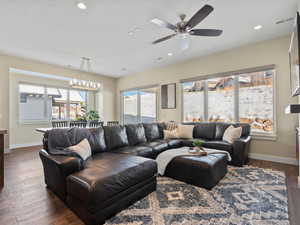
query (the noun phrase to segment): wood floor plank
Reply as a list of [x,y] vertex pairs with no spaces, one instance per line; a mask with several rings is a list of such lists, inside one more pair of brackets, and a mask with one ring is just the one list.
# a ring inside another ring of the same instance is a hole
[[[0,224],[7,225],[83,225],[82,221],[70,210],[64,204],[64,203],[45,187],[43,173],[42,165],[38,155],[38,151],[42,147],[38,146],[37,147],[25,148],[14,150],[10,153],[5,155],[5,186],[0,193]],[[289,213],[291,225],[295,225],[299,224],[300,218],[300,190],[297,186],[298,167],[294,166],[271,162],[256,160],[251,160],[249,165],[266,168],[285,172],[287,179],[287,183],[289,207]]]

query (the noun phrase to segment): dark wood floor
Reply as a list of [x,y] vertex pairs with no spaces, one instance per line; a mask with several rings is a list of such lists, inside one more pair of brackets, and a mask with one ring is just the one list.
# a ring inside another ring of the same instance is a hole
[[[45,188],[43,177],[42,165],[38,156],[38,151],[41,147],[32,147],[32,148],[13,150],[13,152],[5,155],[5,187],[0,193],[0,225],[67,225],[82,225],[83,223],[53,194]],[[300,218],[300,191],[297,187],[298,167],[289,165],[255,160],[251,160],[250,165],[277,170],[284,171],[287,177],[288,196],[289,204],[289,210],[291,225],[295,225],[299,224]]]

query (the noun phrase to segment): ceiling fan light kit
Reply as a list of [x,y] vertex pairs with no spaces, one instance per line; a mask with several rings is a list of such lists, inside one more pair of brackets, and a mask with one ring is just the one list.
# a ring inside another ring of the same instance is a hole
[[168,22],[161,20],[157,18],[152,19],[151,22],[161,27],[163,27],[173,31],[174,33],[172,34],[156,40],[151,43],[153,44],[157,44],[163,42],[172,38],[179,34],[183,35],[182,36],[182,42],[181,44],[182,50],[186,50],[188,48],[189,44],[188,36],[190,35],[197,36],[216,37],[221,35],[223,31],[222,30],[214,29],[192,29],[204,20],[214,9],[213,7],[209,5],[205,5],[191,17],[189,21],[185,21],[186,15],[184,14],[179,15],[181,21],[174,25]]

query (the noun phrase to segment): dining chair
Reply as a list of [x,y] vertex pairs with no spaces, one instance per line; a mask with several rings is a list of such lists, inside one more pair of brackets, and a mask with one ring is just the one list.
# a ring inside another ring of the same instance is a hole
[[104,123],[103,121],[90,121],[89,123],[89,127],[94,128],[101,127],[105,124]]
[[108,121],[107,124],[107,126],[115,126],[119,125],[119,121]]
[[86,128],[87,124],[87,121],[71,121],[70,124],[71,129],[73,127]]
[[52,127],[55,128],[67,128],[68,126],[68,121],[52,121]]

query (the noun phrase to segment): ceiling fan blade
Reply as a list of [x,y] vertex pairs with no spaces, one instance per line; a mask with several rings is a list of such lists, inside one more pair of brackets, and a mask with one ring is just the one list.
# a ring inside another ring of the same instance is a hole
[[183,51],[187,50],[190,46],[190,41],[188,37],[182,37],[180,47],[181,45],[181,50]]
[[212,29],[193,29],[195,30],[191,30],[189,33],[190,35],[201,36],[212,36],[210,37],[220,36],[223,32],[222,30]]
[[155,44],[168,40],[177,35],[177,33],[174,33],[176,34],[169,35],[165,37],[159,39],[151,43],[154,44]]
[[156,19],[152,19],[151,22],[161,27],[164,27],[172,30],[175,31],[177,30],[177,27],[174,25],[165,21],[163,21],[159,19],[155,18]]
[[199,24],[202,20],[206,18],[214,9],[213,7],[209,5],[206,5],[200,9],[187,23],[185,26],[185,28],[187,27],[192,28]]

